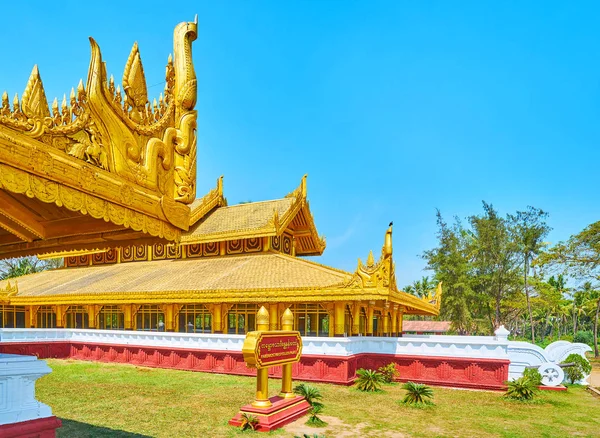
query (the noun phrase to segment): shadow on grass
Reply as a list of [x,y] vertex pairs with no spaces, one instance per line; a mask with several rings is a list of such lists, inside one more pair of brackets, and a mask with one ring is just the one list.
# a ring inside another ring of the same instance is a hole
[[112,429],[107,427],[97,426],[68,419],[60,418],[63,426],[57,430],[57,437],[99,438],[103,437],[130,438],[151,438],[150,436],[141,434]]

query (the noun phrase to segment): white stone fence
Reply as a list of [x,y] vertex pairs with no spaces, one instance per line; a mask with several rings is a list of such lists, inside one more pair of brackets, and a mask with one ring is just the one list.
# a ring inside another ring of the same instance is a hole
[[[434,357],[472,358],[509,360],[509,378],[513,379],[521,376],[525,367],[557,364],[564,360],[569,354],[574,353],[584,356],[586,351],[591,351],[590,346],[562,341],[555,342],[544,349],[530,343],[508,340],[508,331],[502,327],[496,331],[496,336],[409,335],[401,337],[303,337],[303,354],[325,356],[349,356],[366,353]],[[245,335],[126,331],[83,329],[0,329],[0,343],[9,342],[43,342],[64,341],[100,344],[125,345],[132,345],[199,350],[228,351],[241,351]],[[556,375],[549,384],[558,384]],[[553,375],[558,367],[554,366],[549,373]]]

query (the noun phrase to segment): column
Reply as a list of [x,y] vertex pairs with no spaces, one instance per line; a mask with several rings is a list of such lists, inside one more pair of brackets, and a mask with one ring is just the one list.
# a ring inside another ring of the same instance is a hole
[[390,336],[389,327],[389,304],[385,303],[382,316],[383,320],[383,336],[387,336],[386,337]]
[[359,301],[358,301],[354,303],[354,306],[352,310],[352,336],[356,336],[359,334],[360,328],[360,316],[361,306]]
[[274,330],[278,330],[279,322],[278,308],[278,304],[274,303],[269,305],[269,330],[273,331]]
[[25,320],[28,321],[30,329],[31,328],[36,328],[37,318],[36,320],[37,313],[36,306],[26,306],[27,311],[28,309],[28,314],[29,318]]
[[[294,398],[295,394],[293,393],[292,384],[292,364],[286,364],[282,366],[282,387],[280,397],[287,398]],[[282,319],[282,330],[293,330],[293,325],[294,317],[290,309],[288,307],[283,314]]]
[[402,310],[398,312],[398,336],[400,337],[402,336],[403,326],[403,314]]
[[88,325],[90,329],[92,329],[96,328],[96,318],[95,305],[88,305],[84,307],[86,307],[88,315],[88,320],[89,324]]
[[212,319],[213,327],[213,332],[218,334],[223,333],[222,314],[222,304],[218,303],[220,304],[214,304],[213,307]]
[[391,319],[392,323],[392,329],[391,327],[392,332],[392,336],[396,337],[397,335],[398,337],[398,329],[397,331],[398,323],[398,316],[397,318],[398,310],[398,305],[394,304],[395,305],[392,305]]
[[[269,399],[268,392],[268,367],[257,369],[256,399],[252,404],[254,407],[267,408],[272,405]],[[268,331],[269,327],[269,314],[266,308],[262,306],[257,313],[256,321],[257,331]]]
[[165,330],[168,332],[174,332],[175,325],[174,322],[174,305],[172,304],[168,304],[163,306],[163,308],[165,316]]
[[373,326],[374,308],[374,304],[376,304],[372,301],[371,300],[368,304],[367,311],[367,336],[373,336]]
[[345,328],[345,310],[346,302],[334,302],[334,337],[343,337]]
[[127,330],[133,330],[132,311],[132,306],[130,305],[123,305],[122,308],[124,316],[124,329]]
[[56,321],[56,328],[64,328],[65,323],[64,319],[64,315],[67,309],[67,306],[61,305],[57,305],[53,307],[55,308]]

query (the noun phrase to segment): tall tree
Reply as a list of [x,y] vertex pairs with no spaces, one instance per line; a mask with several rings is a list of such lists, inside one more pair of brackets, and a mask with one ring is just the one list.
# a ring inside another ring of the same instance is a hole
[[[497,328],[502,324],[501,311],[501,305],[503,300],[518,292],[519,282],[518,270],[519,264],[519,247],[508,221],[500,216],[490,203],[483,202],[484,214],[480,216],[472,216],[468,219],[471,226],[470,234],[469,251],[472,256],[472,264],[475,272],[476,290],[483,295],[488,297],[488,315],[492,328]],[[491,303],[495,309],[489,308]]]
[[[556,245],[542,260],[544,263],[561,265],[570,276],[574,278],[591,281],[597,285],[600,284],[600,221],[591,224],[579,233],[570,237],[566,242],[562,242]],[[596,310],[594,318],[594,343],[595,357],[599,357],[598,342],[598,318],[600,311],[600,293],[596,298]]]
[[530,321],[532,342],[535,342],[535,332],[528,282],[528,276],[532,260],[539,255],[540,251],[546,246],[544,239],[552,229],[546,223],[549,214],[542,210],[534,207],[528,206],[525,211],[519,211],[514,215],[509,215],[509,219],[513,228],[514,236],[521,252],[523,263],[524,288],[526,296],[528,312]]
[[55,269],[62,266],[62,259],[50,259],[42,261],[36,257],[23,257],[21,258],[0,260],[0,280],[19,277],[49,269]]

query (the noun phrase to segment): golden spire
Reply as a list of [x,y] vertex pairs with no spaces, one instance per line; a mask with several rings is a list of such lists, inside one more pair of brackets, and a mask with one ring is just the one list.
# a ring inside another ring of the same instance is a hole
[[282,316],[282,330],[293,330],[293,325],[294,319],[293,314],[289,308],[287,308],[284,312]]
[[261,307],[257,313],[256,320],[256,324],[257,330],[262,331],[268,330],[269,326],[269,314],[267,309],[263,306],[261,306]]
[[32,71],[24,92],[22,98],[22,110],[24,114],[30,118],[40,118],[49,117],[50,115],[48,104],[42,82],[37,65],[35,65]]
[[369,253],[367,261],[367,266],[370,267],[374,265],[375,264],[372,249]]
[[385,236],[384,245],[382,249],[382,252],[385,257],[390,257],[392,254],[392,229],[393,223],[391,222],[388,229],[387,230]]

